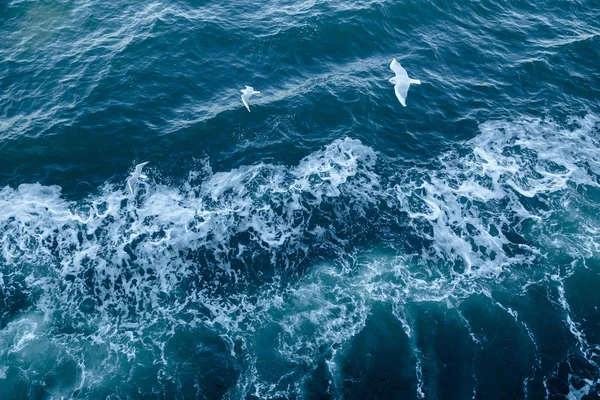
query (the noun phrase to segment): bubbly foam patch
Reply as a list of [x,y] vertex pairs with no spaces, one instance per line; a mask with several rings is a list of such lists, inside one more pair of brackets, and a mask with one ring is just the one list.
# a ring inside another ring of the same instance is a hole
[[[551,121],[488,122],[482,125],[478,136],[435,159],[431,168],[399,169],[356,139],[338,140],[291,166],[259,164],[213,173],[207,161],[178,185],[158,184],[151,179],[140,183],[135,197],[128,194],[123,182],[106,184],[83,202],[66,201],[60,187],[28,184],[0,189],[0,286],[4,308],[0,336],[0,364],[26,362],[15,360],[13,354],[35,354],[44,343],[53,343],[49,354],[77,372],[77,378],[59,389],[63,391],[99,388],[149,354],[167,375],[169,362],[166,343],[180,330],[203,328],[217,335],[227,348],[226,356],[238,361],[237,385],[229,391],[233,396],[252,394],[260,397],[300,395],[318,360],[324,360],[330,375],[329,392],[341,394],[343,384],[338,365],[346,353],[345,347],[364,327],[375,303],[388,304],[414,347],[418,397],[428,395],[409,304],[431,301],[455,309],[478,346],[480,341],[456,306],[474,293],[493,298],[492,291],[520,291],[539,281],[559,289],[556,303],[566,327],[576,338],[582,356],[595,368],[596,351],[574,321],[561,282],[569,273],[557,276],[548,261],[554,255],[597,258],[600,238],[595,210],[600,199],[600,145],[596,117],[571,120],[566,128]],[[266,374],[255,344],[262,337],[274,337],[271,356],[284,361],[288,375],[276,379]],[[513,309],[503,306],[535,344],[535,337]]]

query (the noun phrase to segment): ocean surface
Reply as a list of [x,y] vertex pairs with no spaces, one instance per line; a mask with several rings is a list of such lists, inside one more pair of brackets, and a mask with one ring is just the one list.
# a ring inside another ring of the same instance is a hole
[[[598,0],[533,1],[511,0],[448,1],[438,0],[115,0],[0,0],[0,399],[596,399],[600,388],[600,6]],[[395,97],[389,64],[395,56],[420,84],[410,87],[406,108]],[[136,164],[149,161],[133,195],[125,185]],[[262,93],[252,96],[249,114],[239,96],[246,84]]]

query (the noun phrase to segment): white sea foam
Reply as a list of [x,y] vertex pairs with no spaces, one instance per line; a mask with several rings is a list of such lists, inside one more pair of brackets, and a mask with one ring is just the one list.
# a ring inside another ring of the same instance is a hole
[[569,392],[566,397],[569,400],[581,400],[585,396],[589,395],[592,390],[596,387],[596,384],[600,382],[594,382],[589,379],[583,379],[583,385],[577,390],[573,385],[573,376],[569,374]]
[[[59,187],[28,184],[0,189],[0,283],[4,295],[18,289],[28,295],[42,317],[15,316],[0,333],[2,348],[22,352],[42,338],[48,326],[55,326],[55,318],[69,318],[71,329],[57,352],[75,358],[82,377],[78,385],[100,385],[103,378],[116,374],[117,353],[132,361],[143,351],[154,352],[166,364],[164,334],[185,326],[209,328],[222,337],[232,355],[249,360],[240,373],[235,395],[286,396],[299,393],[316,359],[325,358],[331,375],[330,390],[338,394],[343,385],[336,365],[352,338],[364,328],[374,303],[388,303],[411,339],[415,333],[408,305],[417,302],[434,302],[448,306],[463,320],[475,344],[480,344],[468,321],[455,306],[474,293],[490,293],[491,286],[514,281],[518,288],[545,279],[548,271],[515,267],[543,263],[548,250],[580,256],[598,254],[597,217],[577,207],[595,205],[587,191],[599,187],[600,150],[594,116],[572,121],[569,130],[547,121],[491,122],[482,125],[478,137],[438,157],[434,170],[412,168],[400,171],[357,140],[341,139],[305,157],[297,166],[259,164],[213,173],[207,162],[177,187],[152,182],[135,199],[128,196],[120,182],[108,183],[83,202],[66,201]],[[275,383],[261,373],[251,338],[273,324],[281,329],[273,350],[295,368]],[[113,358],[106,362],[84,360],[67,349],[84,344],[104,349]],[[575,335],[586,358],[592,361],[591,349],[563,302],[566,326]],[[356,245],[366,232],[395,250],[385,255]],[[418,395],[427,397],[423,368],[417,366]],[[568,232],[560,233],[553,226],[556,216],[571,223]],[[415,236],[423,247],[411,251],[404,240]],[[378,173],[392,167],[395,173],[384,179]],[[556,242],[576,242],[576,246],[562,247]],[[524,324],[525,332],[535,344],[532,331]],[[415,355],[420,354],[415,340],[410,339]],[[512,309],[505,308],[520,323]]]

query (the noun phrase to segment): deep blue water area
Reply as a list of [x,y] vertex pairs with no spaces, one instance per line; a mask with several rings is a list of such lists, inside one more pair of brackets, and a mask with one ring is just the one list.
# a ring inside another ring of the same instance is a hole
[[[0,0],[0,397],[10,399],[568,399],[597,398],[600,387],[600,61],[600,4],[596,1],[492,1],[333,0],[197,1]],[[404,108],[395,96],[390,63],[395,57],[420,85],[411,85]],[[132,193],[125,182],[141,162],[148,162]],[[257,90],[247,111],[239,95],[246,84]]]

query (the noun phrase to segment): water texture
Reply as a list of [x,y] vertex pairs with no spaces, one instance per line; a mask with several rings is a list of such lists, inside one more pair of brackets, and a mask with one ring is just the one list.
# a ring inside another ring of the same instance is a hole
[[[5,399],[539,399],[594,399],[600,390],[600,14],[598,1],[407,1],[169,0],[148,2],[83,0],[29,1],[0,1],[0,392]],[[394,56],[421,85],[410,88],[405,109],[395,98],[389,65]],[[135,195],[124,184],[136,164],[146,161],[147,180],[139,180]],[[239,96],[245,84],[259,90],[247,112]]]

